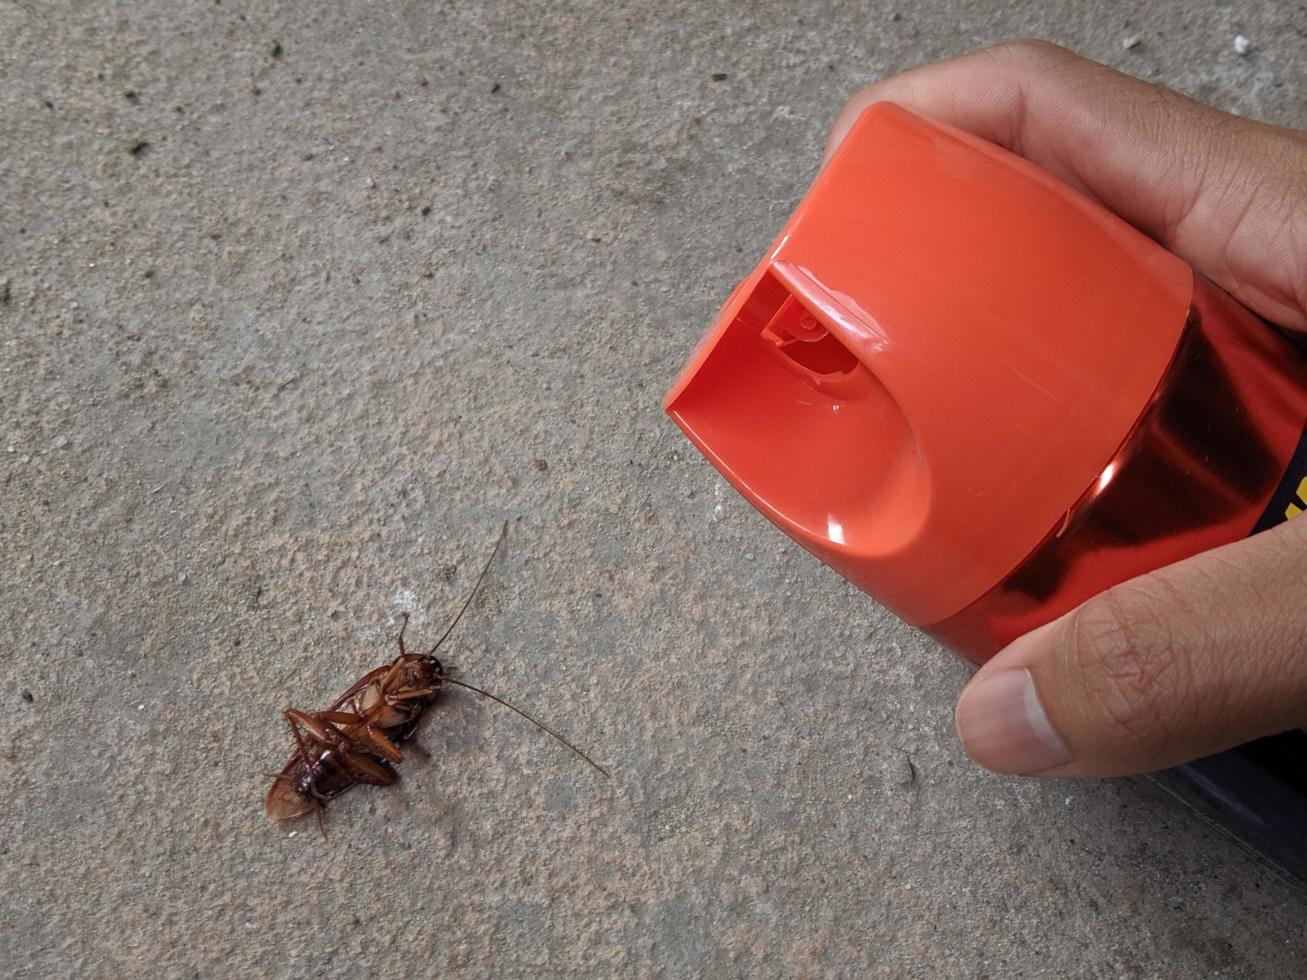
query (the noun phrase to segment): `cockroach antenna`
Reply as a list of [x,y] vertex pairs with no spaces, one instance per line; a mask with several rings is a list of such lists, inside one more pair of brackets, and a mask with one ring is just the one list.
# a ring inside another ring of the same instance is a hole
[[568,748],[606,778],[611,778],[610,773],[565,737],[535,717],[500,697],[478,687],[450,677],[446,674],[442,677],[442,681],[461,687],[494,701],[518,714]]
[[426,656],[433,656],[451,634],[473,601],[496,558],[506,537],[508,521],[504,520],[501,531],[492,551],[464,603],[445,631]]

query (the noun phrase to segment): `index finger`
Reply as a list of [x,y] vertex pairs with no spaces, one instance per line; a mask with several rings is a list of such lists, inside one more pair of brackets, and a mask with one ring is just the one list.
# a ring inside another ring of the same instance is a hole
[[951,60],[911,70],[860,90],[838,115],[828,142],[828,157],[865,107],[876,101],[891,101],[1006,147],[1091,196],[1181,256],[1262,316],[1287,327],[1307,331],[1307,133],[1230,115],[1162,87],[1123,74],[1044,41],[1019,41],[984,49]]

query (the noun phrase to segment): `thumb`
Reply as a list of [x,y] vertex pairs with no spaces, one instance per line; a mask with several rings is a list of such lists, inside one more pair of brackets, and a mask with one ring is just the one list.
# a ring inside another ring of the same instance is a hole
[[956,710],[956,725],[966,751],[980,764],[996,772],[1063,777],[1127,775],[1167,767],[1307,723],[1307,522],[1292,520],[1256,536],[1179,562],[1112,588],[1060,618],[1016,640],[982,668],[963,691]]

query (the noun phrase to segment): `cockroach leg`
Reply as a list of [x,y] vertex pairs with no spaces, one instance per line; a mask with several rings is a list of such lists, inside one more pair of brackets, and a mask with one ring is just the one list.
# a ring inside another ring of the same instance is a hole
[[349,757],[348,748],[350,744],[349,738],[329,720],[320,716],[326,714],[345,715],[340,712],[321,713],[316,717],[298,709],[287,707],[284,713],[297,743],[299,758],[309,776],[307,788],[320,810],[331,797],[320,793],[318,789],[314,763],[310,758],[307,745],[301,728],[307,731],[314,739],[335,751],[346,761]]
[[406,611],[401,614],[402,620],[402,624],[397,638],[400,657],[407,657],[404,639],[405,633],[410,617],[409,613]]
[[401,674],[407,663],[404,659],[397,659],[391,667],[381,679],[378,683],[378,692],[383,698],[387,696],[387,692],[392,684]]
[[425,689],[408,690],[386,696],[388,702],[392,703],[424,698],[438,693],[439,689],[435,688],[423,688]]
[[338,737],[343,737],[341,733],[329,723],[323,723],[314,715],[288,706],[284,713],[293,726],[300,726],[315,738],[329,745],[335,744]]
[[298,746],[298,752],[301,762],[310,773],[312,769],[312,764],[309,758],[307,747],[304,741],[300,728],[296,723],[295,715],[303,713],[287,706],[284,712],[285,717]]
[[352,713],[334,712],[319,712],[311,714],[292,708],[286,708],[286,715],[293,723],[302,726],[316,739],[328,746],[347,750],[350,744],[349,737],[337,727],[337,722],[327,715],[347,716],[353,720],[363,720]]
[[345,753],[342,757],[345,764],[350,770],[358,781],[367,784],[384,786],[393,784],[396,780],[395,774],[378,763],[371,760],[366,755],[353,753]]
[[365,719],[361,716],[352,712],[347,712],[332,710],[317,712],[317,718],[322,721],[330,722],[337,725],[355,725],[364,723]]
[[371,724],[367,724],[364,730],[367,737],[380,754],[392,762],[397,763],[403,761],[403,755],[395,744],[381,732],[379,728]]
[[[304,714],[288,707],[284,713],[297,744],[300,761],[309,775],[308,790],[313,800],[315,813],[321,835],[326,839],[325,823],[323,817],[326,800],[317,790],[313,766],[309,759],[307,747],[299,727],[295,722],[294,716]],[[278,775],[277,780],[284,778],[291,778],[289,774],[283,773]]]

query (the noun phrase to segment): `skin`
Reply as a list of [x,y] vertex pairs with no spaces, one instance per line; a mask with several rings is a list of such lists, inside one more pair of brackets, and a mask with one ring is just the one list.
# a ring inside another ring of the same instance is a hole
[[[1119,585],[1010,645],[977,673],[959,698],[956,720],[962,742],[977,763],[999,772],[1062,777],[1122,775],[1164,768],[1307,722],[1307,520],[1293,521]],[[1044,42],[1020,40],[907,72],[861,90],[840,113],[829,140],[829,155],[867,104],[887,99],[1007,147],[1094,198],[1184,258],[1254,311],[1289,332],[1307,332],[1307,133],[1229,115],[1161,87],[1137,80]],[[1035,750],[1010,711],[1017,690],[1025,691],[1025,713],[1044,723]],[[1049,740],[1060,744],[1060,757],[1046,751]],[[1035,695],[1020,685],[1032,679]]]

